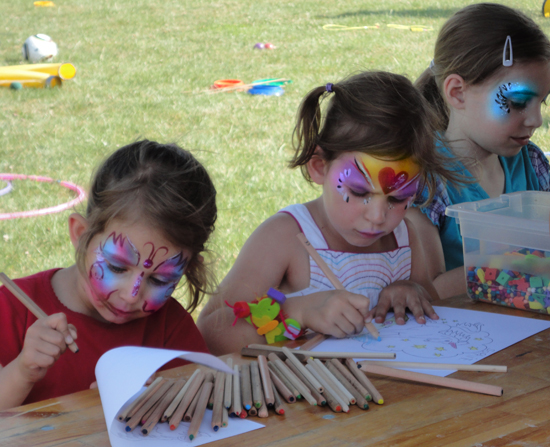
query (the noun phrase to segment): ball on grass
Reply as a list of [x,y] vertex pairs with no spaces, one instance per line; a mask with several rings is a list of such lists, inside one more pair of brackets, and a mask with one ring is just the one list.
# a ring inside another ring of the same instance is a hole
[[31,63],[46,62],[51,62],[58,52],[57,44],[47,35],[43,34],[38,34],[28,37],[22,47],[22,54],[24,59],[30,61]]
[[22,88],[22,84],[19,82],[15,81],[10,84],[10,88],[14,90],[21,90]]

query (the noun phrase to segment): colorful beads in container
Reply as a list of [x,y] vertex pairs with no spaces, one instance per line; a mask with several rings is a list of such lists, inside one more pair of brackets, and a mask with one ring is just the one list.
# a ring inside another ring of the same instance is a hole
[[281,305],[286,301],[286,297],[283,293],[270,287],[266,295],[252,302],[241,301],[232,306],[226,302],[227,305],[232,308],[236,318],[233,324],[234,326],[238,318],[243,318],[256,329],[258,334],[265,336],[267,343],[270,344],[275,342],[289,340],[294,340],[299,337],[302,333],[300,324],[294,319],[286,317],[281,310]]
[[504,257],[510,257],[510,263],[506,263],[508,268],[498,268],[494,266],[466,266],[468,293],[472,299],[546,314],[550,314],[550,252],[523,248],[512,252],[505,253]]

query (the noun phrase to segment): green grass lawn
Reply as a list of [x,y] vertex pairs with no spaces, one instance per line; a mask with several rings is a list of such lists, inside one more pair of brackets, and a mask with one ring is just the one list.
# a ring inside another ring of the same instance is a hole
[[[418,1],[377,0],[303,1],[77,0],[55,0],[55,8],[34,8],[32,0],[0,0],[3,20],[0,30],[0,66],[21,64],[21,46],[28,36],[39,33],[49,34],[59,46],[58,62],[71,62],[78,68],[77,76],[61,88],[12,90],[0,87],[0,172],[40,175],[74,182],[87,188],[95,165],[117,148],[140,138],[176,143],[192,151],[208,167],[218,190],[219,218],[211,245],[217,278],[221,280],[231,266],[243,243],[258,224],[287,204],[310,200],[319,193],[305,182],[298,171],[291,171],[285,166],[292,153],[291,135],[298,104],[310,89],[361,70],[388,70],[415,78],[429,65],[438,29],[451,14],[473,1],[428,0]],[[0,221],[0,270],[14,278],[73,262],[74,254],[65,225],[69,211],[50,216]],[[55,184],[16,182],[14,191],[0,198],[0,213],[51,206],[70,200],[73,194]],[[248,83],[263,78],[288,78],[293,80],[282,97],[260,97],[238,92],[212,94],[208,89],[215,80],[234,78]],[[550,20],[541,17],[542,0],[511,0],[499,2],[523,10],[549,34]],[[533,141],[547,151],[550,146],[548,109],[544,109],[544,126],[537,131]],[[332,23],[351,27],[380,24],[379,30],[325,31],[323,25]],[[388,28],[387,24],[421,25],[433,27],[435,31],[417,32]],[[272,42],[275,50],[253,50],[256,42]]]

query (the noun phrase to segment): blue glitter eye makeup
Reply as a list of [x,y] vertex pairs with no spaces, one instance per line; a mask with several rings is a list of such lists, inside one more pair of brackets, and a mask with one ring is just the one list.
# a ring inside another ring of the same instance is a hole
[[536,93],[526,86],[516,83],[512,83],[508,82],[500,85],[497,88],[494,101],[500,116],[510,114],[511,109],[521,111],[526,108],[530,100],[537,95]]

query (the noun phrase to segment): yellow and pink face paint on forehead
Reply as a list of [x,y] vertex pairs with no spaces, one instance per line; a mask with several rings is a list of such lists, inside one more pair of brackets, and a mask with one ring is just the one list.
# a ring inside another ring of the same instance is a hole
[[420,179],[420,168],[411,158],[400,160],[382,160],[363,153],[349,153],[338,159],[339,165],[335,171],[337,177],[335,181],[338,192],[342,195],[344,201],[349,202],[349,194],[359,197],[364,197],[363,201],[366,205],[370,199],[365,197],[371,194],[380,194],[391,197],[400,202],[408,201],[407,207],[415,197]]

